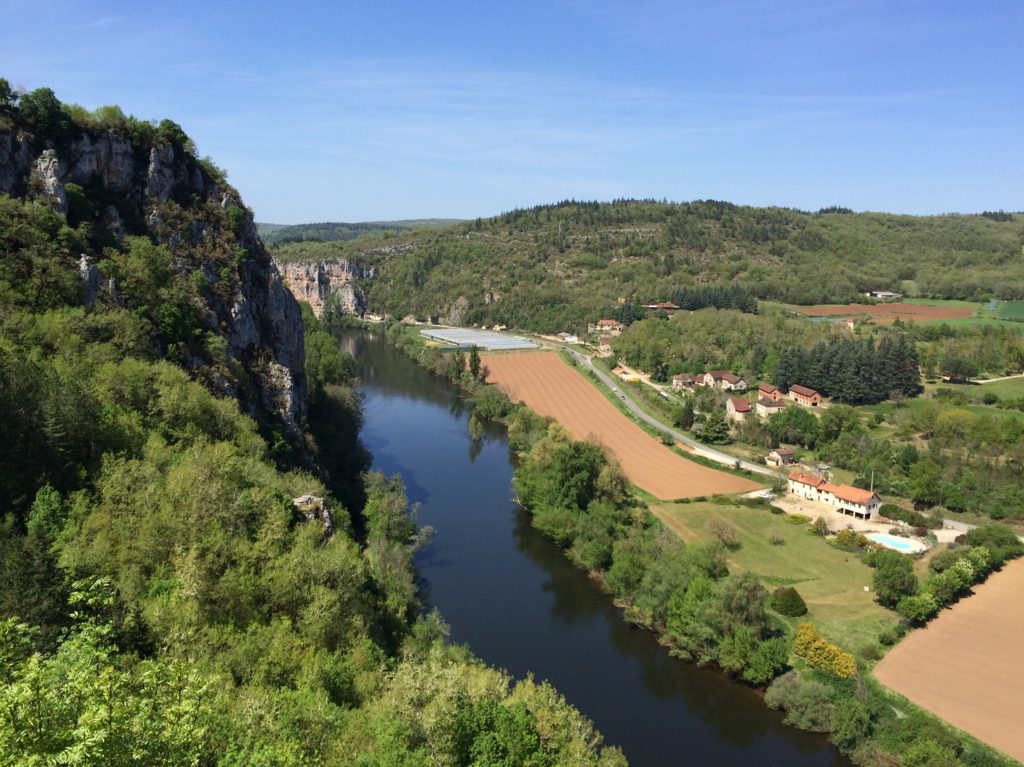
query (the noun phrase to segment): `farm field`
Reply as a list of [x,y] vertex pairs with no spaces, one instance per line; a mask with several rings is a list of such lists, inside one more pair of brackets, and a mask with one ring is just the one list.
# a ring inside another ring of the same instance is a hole
[[914,303],[887,303],[870,305],[864,304],[793,306],[786,307],[791,311],[808,316],[817,317],[826,317],[867,316],[878,323],[890,323],[896,320],[922,322],[972,318],[977,305],[938,305]]
[[1014,321],[1024,321],[1024,301],[1020,300],[1014,301],[1005,301],[1000,303],[996,311],[996,316],[1000,319]]
[[[739,545],[728,553],[730,569],[756,573],[769,590],[784,585],[795,586],[808,605],[808,615],[794,619],[785,619],[793,625],[806,621],[813,623],[834,641],[854,652],[869,644],[874,644],[879,634],[897,623],[895,615],[874,602],[874,593],[863,590],[872,583],[872,570],[855,555],[833,548],[820,537],[809,533],[809,524],[791,524],[784,515],[772,515],[767,509],[711,502],[652,505],[651,510],[670,529],[688,543],[716,541],[716,537],[711,528],[714,519],[724,520],[734,531]],[[769,538],[775,532],[784,543],[774,545]]]
[[550,352],[522,352],[513,354],[480,356],[489,371],[488,381],[497,385],[514,401],[523,402],[540,415],[555,418],[578,440],[592,440],[605,446],[620,464],[625,474],[631,481],[657,498],[664,500],[749,491],[761,487],[752,481],[699,465],[674,453],[624,415],[578,372],[563,361],[558,354]]
[[887,654],[873,671],[877,679],[913,702],[1018,760],[1024,760],[1024,729],[1022,725],[1020,703],[1024,698],[1024,669],[1019,660],[1021,638],[1024,634],[1024,604],[1019,597],[1024,585],[1024,559],[1012,562],[975,589],[975,594],[944,611],[926,627],[913,632]]

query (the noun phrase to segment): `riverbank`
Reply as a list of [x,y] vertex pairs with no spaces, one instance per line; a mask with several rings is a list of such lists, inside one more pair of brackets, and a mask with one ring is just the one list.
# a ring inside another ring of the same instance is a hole
[[[809,668],[803,659],[794,659],[796,671],[785,675],[768,689],[768,704],[787,710],[787,722],[799,727],[830,731],[837,744],[863,764],[879,763],[884,754],[902,754],[933,746],[941,732],[967,755],[985,754],[986,764],[1007,764],[972,740],[953,733],[942,724],[878,689],[866,675],[855,681],[837,679]],[[565,518],[549,510],[539,515],[534,507],[533,523],[560,544],[569,556],[587,568],[601,572],[605,585],[628,607],[626,616],[644,625],[670,628],[668,605],[674,594],[679,595],[678,607],[681,611],[686,603],[686,591],[679,573],[660,564],[675,558],[665,555],[671,543],[663,538],[646,550],[642,534],[617,536],[623,529],[622,520],[598,520],[612,548],[612,564],[596,567],[587,557],[604,557],[599,537],[590,530],[589,548],[580,544],[580,537],[571,534]],[[685,629],[682,637],[665,635],[670,644],[678,638],[681,656],[718,663],[719,643],[726,647],[725,662],[739,676],[757,647],[749,641],[737,645],[735,632],[728,625],[708,642],[694,644]],[[511,433],[522,453],[536,445],[524,437],[523,423],[531,420],[517,411],[515,415],[504,414]],[[406,348],[438,372],[446,369],[442,353]],[[628,566],[615,569],[616,554],[622,554],[639,568],[630,579]],[[621,588],[640,585],[639,600],[615,594],[616,583]],[[646,534],[656,540],[659,523],[646,527]],[[916,723],[916,732],[902,722],[908,719]],[[469,381],[474,396],[479,397],[477,384]],[[592,525],[586,510],[576,509]],[[394,331],[400,343],[402,330]],[[708,655],[708,644],[715,644]],[[714,626],[713,620],[702,623]]]

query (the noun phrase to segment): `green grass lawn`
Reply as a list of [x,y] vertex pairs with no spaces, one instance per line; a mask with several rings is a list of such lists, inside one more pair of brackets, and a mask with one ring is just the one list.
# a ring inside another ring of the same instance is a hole
[[[814,624],[834,641],[854,652],[866,645],[876,643],[879,633],[897,623],[896,615],[874,602],[874,594],[863,590],[872,583],[872,570],[861,562],[857,556],[834,548],[819,537],[808,533],[809,526],[789,524],[784,516],[771,514],[765,509],[709,502],[700,503],[652,505],[651,509],[667,526],[688,542],[716,540],[710,530],[711,521],[717,517],[726,520],[736,532],[740,546],[728,554],[731,569],[755,572],[770,591],[781,585],[793,585],[808,604],[809,612],[805,617],[785,620],[794,626],[806,619]],[[785,543],[774,545],[768,538],[776,531]]]
[[[859,406],[858,410],[873,414],[879,411],[885,412],[887,420],[894,413],[902,409],[906,409],[916,413],[928,406],[932,399],[925,397],[919,397],[906,400],[898,406],[891,402],[885,402],[874,405]],[[978,403],[980,404],[951,405],[971,412],[976,415],[990,415],[999,419],[1024,417],[1024,414],[1014,410],[1004,409]],[[980,398],[988,386],[998,386],[998,383],[984,386],[968,386],[958,387],[944,384],[925,384],[926,394],[940,387],[971,390],[965,395]],[[933,400],[941,404],[943,400]]]
[[996,316],[1002,320],[1024,321],[1024,300],[1018,300],[1014,301],[1008,301],[1000,302],[996,310]]
[[972,308],[978,310],[982,310],[987,304],[975,302],[958,300],[915,298],[904,298],[902,303],[930,306],[955,307],[962,308]]

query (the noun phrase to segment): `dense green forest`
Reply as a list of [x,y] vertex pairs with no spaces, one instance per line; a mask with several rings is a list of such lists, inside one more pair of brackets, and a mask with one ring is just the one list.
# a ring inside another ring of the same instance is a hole
[[337,222],[314,223],[293,225],[282,225],[257,223],[257,231],[266,244],[271,245],[306,242],[332,242],[349,240],[372,234],[393,233],[420,229],[441,228],[460,223],[459,219],[411,219],[390,221],[345,223]]
[[[379,276],[364,285],[371,311],[439,318],[470,324],[501,324],[540,331],[583,331],[588,322],[607,315],[621,299],[638,304],[668,301],[680,290],[697,286],[738,284],[760,298],[802,304],[865,301],[864,290],[894,290],[924,297],[971,299],[1024,297],[1024,215],[953,215],[922,217],[828,209],[813,213],[781,208],[751,208],[713,200],[679,204],[639,200],[620,200],[609,203],[562,202],[466,223],[438,231],[394,234],[332,244],[317,251],[320,258],[340,257],[379,268]],[[290,245],[277,247],[274,258],[290,259]]]
[[[175,124],[138,121],[109,106],[94,113],[60,103],[47,88],[18,96],[0,79],[0,149],[18,142],[27,155],[48,152],[71,167],[83,146],[118,141],[145,172],[149,156],[166,156],[170,174],[182,172],[164,200],[146,190],[144,174],[119,187],[98,176],[83,185],[21,183],[17,196],[0,196],[0,405],[4,409],[0,478],[0,763],[102,765],[624,765],[620,752],[601,748],[599,734],[548,685],[512,679],[446,642],[446,628],[436,615],[422,616],[411,555],[422,542],[400,480],[369,473],[356,437],[361,418],[349,360],[308,312],[305,325],[274,323],[272,313],[299,319],[299,309],[283,291],[273,301],[254,289],[259,279],[274,280],[249,216],[214,164],[196,159],[193,146]],[[216,311],[258,298],[245,358],[235,353],[238,333]],[[301,439],[289,439],[287,418],[295,412]],[[288,352],[292,369],[273,359]]]

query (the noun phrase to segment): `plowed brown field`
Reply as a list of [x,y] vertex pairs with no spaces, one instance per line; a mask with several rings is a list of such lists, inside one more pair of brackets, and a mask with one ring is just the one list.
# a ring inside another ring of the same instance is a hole
[[1024,762],[1024,714],[1020,705],[1024,699],[1024,668],[1020,661],[1024,631],[1024,559],[1012,562],[975,589],[975,594],[944,611],[925,628],[913,632],[888,653],[873,671],[879,681],[954,725],[1019,760]]
[[482,355],[489,372],[489,381],[503,389],[513,401],[523,402],[540,415],[552,417],[565,427],[575,439],[593,441],[604,445],[620,464],[627,477],[637,485],[660,499],[666,500],[706,495],[749,491],[760,487],[754,482],[697,464],[674,453],[630,420],[589,383],[582,375],[567,364],[557,354],[549,352],[520,352],[500,355]]
[[901,303],[869,304],[794,306],[789,307],[795,312],[809,316],[843,316],[866,315],[876,322],[891,323],[896,319],[921,321],[965,318],[973,316],[975,310],[969,307],[937,306]]

